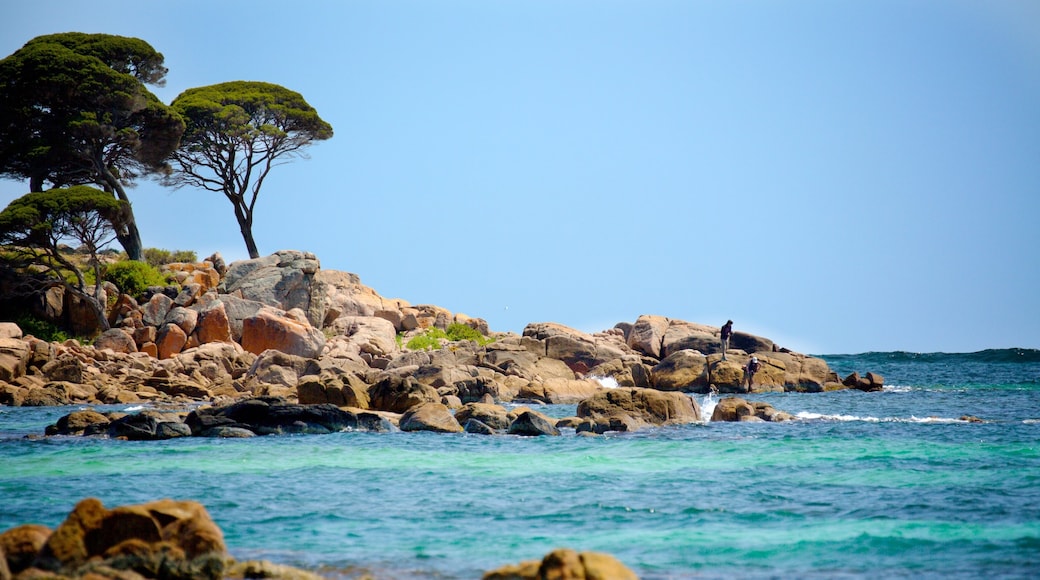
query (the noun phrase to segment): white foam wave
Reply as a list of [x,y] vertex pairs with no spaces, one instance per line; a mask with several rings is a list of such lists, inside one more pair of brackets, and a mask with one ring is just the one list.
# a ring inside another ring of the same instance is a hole
[[[709,393],[700,400],[698,402],[701,412],[702,422],[706,423],[710,422],[715,408],[718,402],[714,394]],[[691,397],[696,400],[696,397]]]
[[596,381],[600,383],[600,385],[606,388],[618,388],[619,385],[617,381],[614,377],[610,376],[603,377],[599,376],[592,376],[591,379]]
[[1040,424],[1040,419],[1027,419],[1022,421],[1025,424]]
[[139,411],[143,410],[146,408],[142,405],[133,405],[135,406],[130,406],[124,409],[124,412]]
[[830,415],[807,412],[800,412],[795,415],[800,419],[809,420],[879,423],[883,422],[900,423],[937,424],[967,423],[967,420],[959,418],[929,417],[917,417],[912,415],[908,418],[896,417],[888,417],[882,418],[869,416],[841,415]]
[[883,392],[906,393],[912,392],[916,389],[914,387],[901,385],[884,385],[882,388]]

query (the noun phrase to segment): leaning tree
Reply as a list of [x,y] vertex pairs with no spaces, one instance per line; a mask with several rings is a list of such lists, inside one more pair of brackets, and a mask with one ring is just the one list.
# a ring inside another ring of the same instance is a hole
[[306,157],[302,150],[314,141],[332,138],[333,130],[304,99],[300,94],[275,84],[260,82],[235,81],[186,90],[174,100],[170,106],[184,119],[186,127],[179,146],[171,157],[175,169],[163,179],[166,184],[178,187],[188,185],[221,193],[233,204],[236,217],[250,257],[257,258],[259,254],[252,232],[255,205],[263,182],[273,167],[294,157]]
[[[105,313],[106,300],[102,286],[101,266],[98,254],[114,237],[114,233],[127,218],[129,206],[108,193],[89,186],[79,185],[30,193],[11,202],[0,214],[0,241],[9,259],[35,270],[82,298],[91,306],[101,330],[109,327]],[[86,265],[93,271],[93,287],[89,288],[88,281],[81,266],[69,258],[61,249],[66,242],[76,242],[90,257]]]
[[168,170],[167,158],[177,146],[184,126],[180,118],[146,89],[145,84],[163,85],[165,74],[162,54],[140,39],[103,34],[64,33],[37,37],[0,62],[0,176],[29,180],[30,192],[42,191],[46,182],[57,188],[72,185],[95,185],[126,204],[126,219],[119,225],[115,235],[131,259],[141,260],[142,244],[126,191],[138,175]]

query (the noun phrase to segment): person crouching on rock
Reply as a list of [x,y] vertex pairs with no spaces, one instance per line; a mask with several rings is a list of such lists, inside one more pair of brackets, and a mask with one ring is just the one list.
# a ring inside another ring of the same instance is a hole
[[752,391],[754,375],[756,374],[760,367],[760,363],[756,356],[752,356],[744,368],[744,381],[747,387],[747,393]]

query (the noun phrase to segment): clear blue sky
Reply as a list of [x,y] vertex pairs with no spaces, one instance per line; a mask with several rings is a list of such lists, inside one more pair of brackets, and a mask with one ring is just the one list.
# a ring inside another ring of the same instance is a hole
[[[530,322],[552,321],[593,332],[648,313],[720,326],[724,321],[806,353],[840,353],[887,350],[960,352],[1003,347],[1040,347],[1040,4],[1030,0],[611,1],[528,0],[267,2],[33,0],[0,7],[0,56],[9,55],[34,36],[71,30],[141,37],[166,56],[167,86],[152,89],[167,104],[184,89],[233,80],[265,80],[299,91],[335,129],[335,138],[310,148],[310,158],[274,169],[260,196],[254,230],[262,255],[286,248],[313,251],[325,268],[353,272],[381,294],[486,318],[494,330],[519,332]],[[229,261],[247,257],[229,202],[216,194],[188,189],[170,190],[144,179],[130,192],[145,246],[222,253]],[[25,193],[27,184],[0,180],[2,204]]]

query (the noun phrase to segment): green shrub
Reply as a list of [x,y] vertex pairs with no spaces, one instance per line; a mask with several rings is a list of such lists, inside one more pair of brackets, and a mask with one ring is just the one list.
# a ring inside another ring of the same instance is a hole
[[154,248],[144,248],[143,253],[144,261],[155,267],[174,262],[197,263],[197,252],[188,250],[169,250]]
[[421,334],[416,336],[409,340],[405,347],[411,350],[426,350],[439,349],[441,346],[440,339],[448,339],[447,335],[443,330],[436,328],[432,328]]
[[71,337],[62,329],[54,324],[34,317],[26,314],[18,317],[14,322],[16,323],[25,335],[30,335],[47,342],[63,342]]
[[[463,324],[454,323],[449,325],[446,331],[438,328],[430,328],[423,333],[415,336],[408,341],[405,347],[411,350],[429,350],[441,348],[440,340],[445,339],[452,341],[462,341],[467,340],[476,342],[483,346],[495,340],[485,336],[475,329]],[[400,346],[401,338],[398,334],[398,343]]]
[[458,323],[453,323],[448,326],[446,333],[449,340],[456,341],[468,340],[476,342],[482,346],[488,344],[494,340],[483,335],[477,330],[467,325]]
[[150,286],[163,286],[167,284],[166,279],[156,267],[144,262],[128,260],[107,265],[103,272],[103,279],[116,285],[122,292],[136,297],[140,295]]

